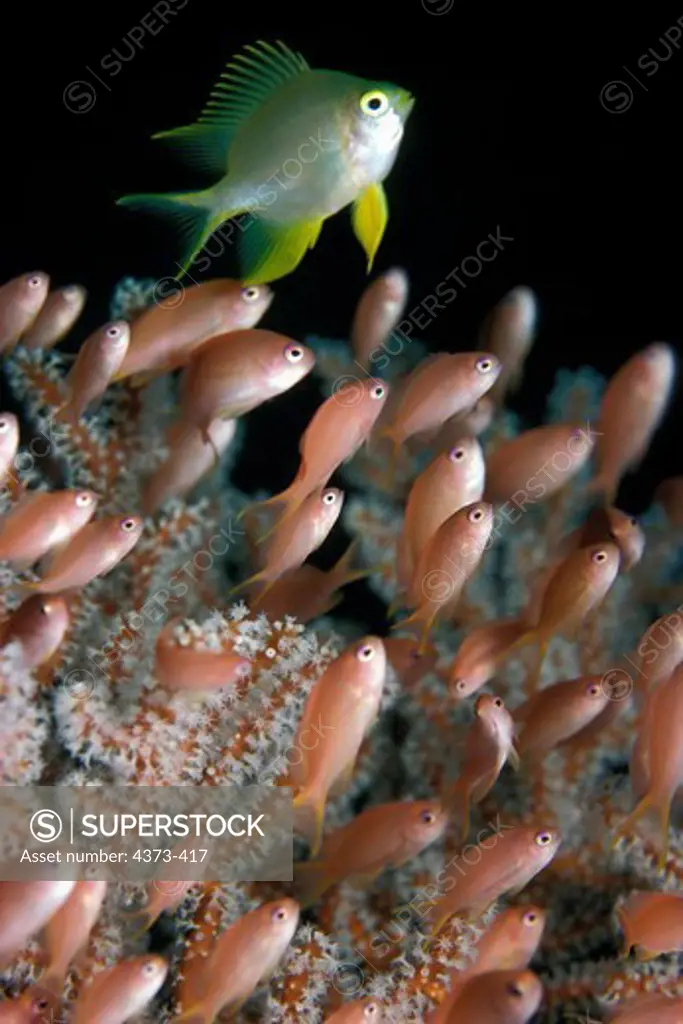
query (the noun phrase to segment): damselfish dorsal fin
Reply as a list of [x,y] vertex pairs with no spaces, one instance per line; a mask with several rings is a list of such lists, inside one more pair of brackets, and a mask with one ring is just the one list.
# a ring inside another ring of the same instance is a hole
[[292,52],[281,40],[274,45],[259,40],[255,45],[248,45],[228,63],[195,124],[155,134],[154,139],[165,139],[178,145],[187,160],[208,173],[218,176],[226,174],[228,153],[236,131],[287,81],[309,70],[309,66],[301,54]]

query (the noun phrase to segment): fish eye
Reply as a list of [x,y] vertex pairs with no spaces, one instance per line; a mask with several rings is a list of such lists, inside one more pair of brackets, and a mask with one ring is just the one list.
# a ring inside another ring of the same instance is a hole
[[368,662],[374,658],[375,654],[375,650],[373,646],[369,645],[364,645],[356,650],[356,657],[363,662]]
[[593,553],[592,560],[597,564],[601,564],[606,561],[608,556],[606,551],[600,550]]
[[367,92],[361,97],[360,104],[361,110],[366,114],[373,117],[377,117],[383,115],[389,108],[389,99],[385,93],[379,90],[372,90]]
[[119,324],[113,324],[108,327],[106,334],[106,338],[116,341],[121,340],[123,336],[123,327]]
[[424,823],[428,825],[432,824],[437,819],[432,811],[423,811],[420,816],[420,820]]
[[629,525],[633,526],[634,527],[638,526],[638,522],[637,518],[633,517],[629,517]]
[[459,679],[455,685],[455,689],[460,692],[466,691],[467,684],[465,679]]
[[9,428],[10,424],[9,420],[3,417],[0,417],[0,433],[5,433]]
[[468,518],[470,522],[475,523],[481,522],[484,517],[484,510],[478,506],[471,510],[468,514]]
[[46,616],[50,613],[52,606],[47,600],[41,600],[39,607],[39,611],[41,615]]
[[28,276],[27,283],[30,288],[36,288],[40,286],[42,282],[42,277],[37,274],[33,274]]
[[483,357],[478,359],[475,365],[477,370],[481,373],[488,373],[493,369],[494,365],[494,360],[489,357]]
[[152,960],[147,960],[142,966],[142,973],[147,976],[150,977],[157,973],[158,967],[156,961]]
[[527,912],[523,918],[524,923],[529,925],[533,925],[537,920],[537,914],[534,912]]
[[79,507],[83,508],[88,506],[92,502],[91,495],[87,492],[81,492],[76,495],[75,500],[75,504]]
[[535,841],[537,845],[541,846],[545,846],[549,844],[552,840],[552,836],[550,832],[545,831],[538,833],[535,837]]
[[295,345],[288,345],[284,351],[285,358],[292,363],[297,363],[303,358],[304,352],[301,346]]
[[465,456],[465,449],[461,447],[457,447],[452,449],[449,453],[449,460],[456,462],[462,461]]
[[594,697],[599,695],[600,691],[600,687],[596,684],[593,684],[588,687],[587,691],[589,695]]
[[122,529],[126,532],[130,532],[135,529],[136,525],[135,519],[131,518],[123,520],[120,525]]
[[378,1005],[374,1003],[370,1003],[365,1007],[364,1011],[364,1015],[367,1019],[371,1019],[377,1014],[379,1009]]
[[333,490],[327,490],[322,496],[322,502],[329,506],[333,505],[337,499],[337,493]]
[[273,921],[279,921],[281,922],[286,920],[288,915],[286,909],[282,907],[278,907],[273,911],[272,918]]
[[494,701],[494,706],[498,707],[500,708],[504,706],[501,698],[496,698]]
[[371,389],[370,393],[370,397],[374,399],[379,399],[383,397],[385,393],[385,388],[381,385],[377,385]]
[[506,987],[507,992],[512,996],[516,998],[520,998],[523,997],[524,993],[521,987],[515,982],[510,982]]
[[257,286],[252,286],[242,290],[242,297],[245,301],[250,302],[254,302],[259,298],[260,294],[260,290]]

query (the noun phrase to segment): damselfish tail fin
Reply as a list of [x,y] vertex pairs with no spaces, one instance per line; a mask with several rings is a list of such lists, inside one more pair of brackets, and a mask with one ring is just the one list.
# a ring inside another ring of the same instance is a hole
[[194,260],[211,236],[224,222],[237,214],[241,210],[225,210],[215,213],[212,189],[193,193],[177,194],[136,194],[122,197],[117,201],[117,205],[165,216],[173,221],[181,236],[185,249],[177,279],[185,276]]

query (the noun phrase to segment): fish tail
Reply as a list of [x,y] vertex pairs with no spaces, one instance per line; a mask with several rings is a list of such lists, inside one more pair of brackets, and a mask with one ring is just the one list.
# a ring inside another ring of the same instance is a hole
[[350,583],[363,578],[371,574],[372,570],[369,568],[354,568],[353,564],[358,552],[360,545],[357,537],[349,545],[346,550],[331,570],[335,581],[335,589],[338,589]]
[[175,280],[179,280],[187,274],[190,266],[211,236],[221,225],[241,211],[237,210],[215,210],[215,199],[213,189],[209,189],[190,193],[137,194],[122,197],[117,201],[117,205],[165,216],[174,221],[185,246],[185,253],[179,265],[181,269]]
[[[255,574],[230,589],[226,595],[226,599],[231,597],[240,591],[251,586],[256,583],[264,582],[266,579],[264,571],[262,570]],[[259,599],[263,597],[270,589],[274,584],[275,581],[269,581],[259,595]]]
[[294,800],[293,805],[296,817],[296,828],[309,841],[312,857],[317,857],[322,843],[325,808],[327,793],[320,791],[318,787],[310,786],[303,788]]
[[418,607],[408,618],[401,620],[393,625],[391,629],[395,629],[418,626],[421,626],[420,639],[418,649],[418,654],[421,655],[425,654],[429,646],[429,637],[438,613],[438,607],[430,607],[431,603]]
[[445,805],[453,815],[455,819],[460,821],[461,825],[461,841],[465,841],[469,832],[470,818],[470,788],[464,779],[458,779],[454,784],[447,788],[444,794],[444,801]]
[[333,883],[333,876],[326,861],[317,860],[295,864],[295,883],[297,894],[297,899],[303,910],[315,904]]
[[253,503],[247,506],[239,513],[237,519],[238,523],[244,516],[252,516],[257,509],[262,510],[275,505],[282,504],[285,508],[266,532],[258,539],[257,543],[261,543],[269,537],[282,522],[289,518],[299,507],[303,499],[299,480],[295,479],[291,485],[281,492],[267,499]]

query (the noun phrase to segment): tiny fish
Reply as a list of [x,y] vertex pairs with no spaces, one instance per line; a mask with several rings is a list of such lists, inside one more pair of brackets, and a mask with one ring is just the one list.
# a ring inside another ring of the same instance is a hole
[[48,296],[50,280],[48,276],[41,272],[32,272],[15,278],[0,287],[0,353],[13,347],[33,324]]
[[488,502],[503,504],[512,501],[522,512],[526,503],[532,504],[551,497],[568,484],[587,463],[593,450],[593,438],[580,427],[570,424],[553,425],[532,429],[500,444],[492,454],[486,456],[486,484],[484,496]]
[[415,566],[407,601],[417,609],[413,614],[398,623],[395,628],[403,628],[413,625],[421,626],[420,652],[425,651],[428,636],[438,617],[448,617],[456,613],[465,586],[477,569],[491,536],[493,524],[492,505],[482,502],[474,502],[457,511],[442,523],[424,549]]
[[186,497],[207,473],[215,467],[216,462],[229,446],[235,437],[237,426],[237,420],[217,419],[210,423],[207,431],[211,439],[210,443],[198,432],[183,433],[180,429],[173,440],[167,457],[145,484],[142,501],[144,514],[151,515],[170,499]]
[[595,509],[590,513],[583,525],[568,538],[568,546],[583,547],[612,540],[619,548],[621,556],[620,561],[620,572],[629,572],[641,561],[645,547],[645,535],[636,517],[631,516],[615,507],[603,506]]
[[373,999],[354,1000],[346,1004],[330,1016],[325,1018],[325,1024],[381,1024],[383,1017],[380,1003]]
[[613,504],[617,490],[624,475],[635,470],[645,456],[654,435],[661,423],[672,396],[676,370],[676,356],[671,347],[663,343],[655,343],[633,356],[616,372],[607,385],[600,408],[597,426],[596,461],[597,472],[591,484],[591,490],[599,491],[607,504]]
[[36,881],[30,882],[8,881],[0,881],[0,967],[4,967],[47,922],[69,898],[76,883],[72,881]]
[[146,954],[131,959],[123,960],[97,974],[90,985],[82,990],[73,1009],[73,1024],[123,1024],[142,1012],[163,985],[168,972],[168,962],[157,955]]
[[639,960],[648,960],[663,954],[683,951],[683,897],[673,892],[643,892],[632,893],[616,911],[624,936],[624,955],[628,956],[635,946]]
[[498,914],[479,940],[476,947],[476,959],[463,969],[457,968],[450,972],[450,985],[445,997],[439,1006],[427,1019],[426,1024],[447,1024],[450,1011],[460,994],[465,983],[474,977],[496,971],[522,971],[528,966],[538,950],[546,922],[546,913],[541,909],[532,905],[510,907]]
[[378,350],[381,355],[383,346],[401,319],[407,302],[409,283],[406,271],[399,268],[392,268],[373,281],[364,291],[356,308],[350,334],[350,340],[355,359],[362,368],[366,369],[372,365],[374,355]]
[[516,824],[507,826],[506,830],[483,839],[474,847],[481,855],[475,863],[470,860],[466,866],[456,864],[458,855],[437,875],[437,883],[441,886],[447,883],[443,893],[424,917],[434,922],[431,933],[435,937],[452,915],[468,912],[471,918],[478,917],[505,893],[521,890],[553,859],[562,841],[558,829]]
[[409,587],[414,567],[423,551],[438,529],[449,517],[465,506],[481,500],[484,488],[485,468],[483,453],[479,442],[474,438],[463,438],[456,446],[438,455],[413,483],[406,502],[403,525],[397,548],[397,570],[400,582],[405,590]]
[[0,522],[0,560],[5,560],[17,567],[32,565],[51,551],[62,547],[78,534],[81,529],[92,519],[98,504],[98,496],[92,491],[86,490],[30,491],[20,501]]
[[514,718],[517,729],[517,748],[521,756],[525,758],[530,754],[536,757],[542,757],[557,746],[577,734],[603,712],[610,702],[610,689],[604,684],[602,676],[589,676],[555,683],[540,690],[514,711]]
[[492,386],[500,370],[500,364],[495,356],[484,352],[470,352],[454,354],[439,353],[424,360],[408,377],[390,421],[380,432],[380,436],[386,437],[392,442],[395,458],[402,445],[411,437],[440,427],[454,416],[471,408]]
[[291,273],[316,243],[325,220],[351,204],[353,229],[365,252],[369,273],[389,216],[383,184],[393,165],[414,100],[406,90],[389,83],[370,81],[336,71],[312,70],[303,57],[278,41],[275,46],[261,40],[233,58],[197,123],[155,135],[173,142],[217,181],[211,188],[189,193],[125,196],[118,204],[165,213],[176,220],[189,244],[180,267],[185,274],[212,235],[225,221],[243,213],[249,213],[248,230],[241,229],[238,245],[243,278],[247,286],[272,281]]
[[525,633],[524,623],[519,619],[505,619],[497,622],[485,623],[470,630],[460,645],[447,675],[447,680],[450,696],[459,701],[469,697],[492,679],[501,656],[505,652]]
[[186,691],[191,692],[203,692],[216,691],[233,684],[250,673],[251,665],[249,660],[232,652],[207,649],[198,649],[180,644],[174,634],[179,621],[174,619],[162,629],[156,641],[155,656],[155,676],[163,687],[170,692]]
[[26,599],[12,614],[6,623],[0,624],[0,649],[14,642],[21,644],[21,663],[24,669],[30,671],[48,662],[60,647],[69,627],[70,620],[67,604],[61,597],[35,595]]
[[272,974],[285,953],[293,937],[299,923],[299,905],[291,899],[283,899],[265,904],[239,918],[218,937],[206,958],[198,958],[183,965],[184,981],[179,995],[184,1011],[173,1020],[178,1024],[211,1024],[222,1010],[233,1017],[261,982]]
[[22,584],[25,588],[36,593],[55,593],[83,587],[98,577],[106,575],[129,553],[139,540],[143,529],[143,520],[136,516],[129,517],[109,516],[87,524],[72,538],[68,545],[56,554],[45,576],[37,582]]
[[365,887],[371,884],[385,868],[403,865],[444,834],[448,821],[447,813],[438,801],[398,801],[370,807],[349,822],[326,836],[318,859],[295,865],[295,881],[299,901],[303,909],[316,902],[331,886],[350,879]]
[[50,919],[44,928],[43,939],[43,947],[47,960],[44,973],[40,978],[40,985],[60,996],[71,963],[87,943],[91,932],[100,914],[107,890],[107,882],[99,881],[79,881],[75,886],[68,899]]
[[145,383],[154,377],[175,370],[187,364],[201,346],[213,338],[226,335],[231,332],[248,330],[256,326],[273,302],[273,291],[265,285],[245,287],[238,281],[227,279],[216,279],[184,288],[180,287],[172,294],[160,296],[137,317],[132,325],[130,343],[123,362],[113,379],[117,382],[131,377],[134,386]]
[[482,347],[496,355],[501,363],[501,372],[491,391],[490,397],[499,405],[503,402],[506,394],[514,392],[521,383],[524,365],[535,339],[537,320],[537,300],[535,294],[528,288],[520,286],[508,292],[488,317],[481,332],[480,340]]
[[19,425],[16,415],[3,411],[0,415],[0,486],[5,479],[16,457],[19,445]]
[[517,971],[498,971],[477,975],[466,982],[449,1011],[446,1024],[521,1024],[527,1024],[537,1012],[543,997],[543,987],[539,978],[529,970]]
[[[325,807],[329,793],[336,784],[344,785],[351,777],[361,743],[372,727],[378,715],[386,673],[386,653],[382,642],[378,637],[368,636],[350,645],[329,666],[315,684],[307,699],[293,746],[302,752],[302,761],[293,774],[292,783],[301,788],[294,801],[295,810],[313,815],[314,821],[310,854],[315,858],[320,850]],[[308,751],[302,742],[306,735],[310,741],[310,733],[315,725],[323,734],[317,743],[307,742],[306,747],[315,746]]]
[[329,534],[340,515],[344,504],[344,493],[336,488],[321,488],[308,495],[294,514],[278,525],[270,537],[265,551],[263,568],[230,592],[259,583],[265,584],[259,595],[261,599],[285,573],[300,567],[308,556],[320,547]]
[[22,345],[31,350],[51,348],[65,337],[79,318],[86,302],[87,294],[86,289],[79,285],[71,285],[49,293],[37,316],[22,338]]
[[308,348],[272,331],[254,329],[247,331],[239,331],[215,338],[201,348],[184,372],[181,384],[180,417],[184,428],[200,428],[206,440],[210,440],[209,426],[216,419],[235,419],[291,389],[312,370],[315,360],[313,352]]
[[464,841],[469,831],[470,806],[481,802],[494,786],[503,767],[507,761],[519,768],[519,758],[514,741],[514,725],[512,717],[501,698],[482,693],[476,700],[474,710],[475,718],[467,733],[463,763],[457,780],[454,785],[447,787],[444,802],[461,823],[461,835]]
[[293,483],[280,493],[251,507],[263,509],[272,505],[285,505],[277,521],[281,523],[296,512],[306,497],[315,489],[325,487],[336,470],[344,463],[350,460],[367,440],[386,402],[390,388],[384,381],[370,379],[350,386],[347,393],[342,390],[335,393],[320,405],[303,434],[299,442],[300,466]]
[[129,344],[130,328],[126,321],[121,320],[108,323],[93,333],[84,343],[79,350],[76,360],[66,379],[65,384],[70,397],[60,412],[77,425],[91,403],[102,396],[114,378],[123,361]]

